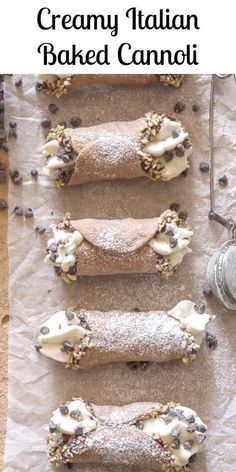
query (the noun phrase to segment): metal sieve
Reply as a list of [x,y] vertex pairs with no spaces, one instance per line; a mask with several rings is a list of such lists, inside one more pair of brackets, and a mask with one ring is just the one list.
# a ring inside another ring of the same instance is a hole
[[[233,74],[219,74],[217,75],[212,75],[211,82],[209,121],[209,146],[210,168],[210,204],[209,219],[217,222],[225,227],[228,233],[228,238],[221,248],[216,251],[211,258],[208,264],[206,276],[209,286],[214,294],[223,304],[227,308],[231,310],[236,310],[236,222],[231,218],[225,218],[215,211],[214,188],[214,106],[214,89],[217,78],[222,79],[226,79]],[[233,76],[236,84],[236,75]]]

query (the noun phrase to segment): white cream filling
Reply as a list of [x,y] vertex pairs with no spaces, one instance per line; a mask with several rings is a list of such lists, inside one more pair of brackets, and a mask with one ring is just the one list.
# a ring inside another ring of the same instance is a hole
[[[72,232],[55,228],[54,227],[53,232],[54,237],[49,240],[47,246],[49,253],[46,257],[44,261],[46,263],[53,264],[53,265],[61,268],[63,272],[68,272],[71,267],[75,264],[76,260],[74,253],[76,249],[83,241],[83,237],[81,233],[77,230]],[[57,251],[50,251],[50,247],[53,243],[57,245]],[[56,257],[55,261],[52,261],[51,256],[56,252]]]
[[195,340],[198,345],[201,345],[205,331],[206,326],[209,322],[214,317],[206,313],[200,314],[194,309],[194,305],[195,305],[192,301],[188,300],[183,300],[178,303],[175,307],[167,312],[168,316],[172,317],[180,321],[182,325],[187,331],[191,333]]
[[44,323],[43,327],[48,328],[49,332],[46,334],[40,334],[38,338],[39,343],[42,347],[39,352],[48,358],[64,363],[68,361],[69,352],[62,352],[63,345],[66,341],[70,343],[75,347],[77,343],[79,343],[84,336],[90,332],[82,327],[75,313],[73,317],[71,311],[71,320],[66,316],[65,311],[61,311],[54,314]]
[[[143,151],[148,153],[155,157],[159,157],[164,165],[164,169],[162,172],[162,176],[164,180],[169,180],[181,174],[185,170],[189,168],[189,164],[188,159],[192,152],[192,146],[186,149],[185,148],[184,156],[180,157],[176,155],[175,149],[178,144],[182,144],[189,137],[188,133],[184,131],[180,122],[178,121],[173,121],[166,117],[165,117],[158,133],[151,140],[151,141],[144,146]],[[171,161],[167,162],[163,156],[166,151],[171,151],[174,156]],[[173,130],[176,130],[179,134],[179,136],[175,138],[171,135]]]
[[[156,253],[164,257],[165,261],[169,263],[169,268],[172,269],[181,263],[183,259],[184,255],[193,252],[188,247],[191,241],[191,238],[194,232],[188,228],[179,227],[173,223],[171,224],[167,224],[168,228],[171,228],[174,234],[173,236],[170,236],[164,233],[158,233],[155,238],[152,238],[148,243]],[[177,242],[176,246],[172,248],[170,245],[170,237],[176,238]]]
[[[70,435],[74,435],[75,431],[77,427],[83,428],[83,433],[87,433],[96,429],[96,422],[93,418],[91,414],[88,410],[85,404],[82,400],[73,400],[67,405],[69,412],[66,416],[61,413],[59,408],[53,412],[53,415],[51,419],[52,423],[57,426],[60,432]],[[69,413],[76,410],[79,410],[80,414],[79,418],[74,419]]]
[[[154,434],[158,434],[163,441],[167,446],[170,451],[174,456],[176,460],[176,464],[179,466],[183,466],[188,464],[189,460],[192,455],[197,453],[201,451],[203,444],[199,444],[196,439],[198,435],[202,434],[198,431],[192,432],[188,432],[186,428],[189,424],[185,422],[180,420],[176,416],[172,417],[172,421],[167,424],[164,420],[161,414],[158,418],[151,418],[143,421],[144,425],[143,431],[147,434],[151,435]],[[195,418],[194,422],[198,425],[206,426],[196,414],[196,412],[191,409],[186,407],[178,406],[177,409],[182,410],[184,415],[187,417],[193,415]],[[180,435],[179,433],[178,439],[180,442],[178,449],[173,448],[172,444],[175,438],[171,435],[171,431],[177,427],[180,431]],[[193,442],[190,450],[188,450],[184,447],[184,443],[187,441],[191,441]]]
[[58,152],[62,149],[57,141],[58,140],[52,140],[48,142],[43,146],[42,147],[42,154],[47,157],[47,161],[45,165],[42,170],[42,174],[47,176],[48,177],[53,180],[54,180],[58,177],[55,175],[55,171],[58,170],[63,169],[70,166],[71,165],[73,161],[71,159],[69,162],[65,163],[61,157],[57,156]]

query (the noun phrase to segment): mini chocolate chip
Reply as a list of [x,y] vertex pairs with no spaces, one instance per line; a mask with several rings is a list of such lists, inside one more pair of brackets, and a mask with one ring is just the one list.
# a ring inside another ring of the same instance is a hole
[[58,243],[54,242],[50,244],[48,248],[50,250],[48,251],[55,252],[56,252],[58,248]]
[[200,433],[205,433],[207,430],[206,426],[203,424],[198,424],[197,427],[197,431],[202,432]]
[[38,176],[38,170],[36,168],[32,168],[34,169],[31,169],[31,176],[35,179],[37,180]]
[[178,213],[180,208],[180,204],[178,203],[172,203],[170,206],[170,210],[174,211]]
[[17,177],[12,180],[15,185],[21,185],[23,180],[21,176],[19,176]]
[[185,152],[185,149],[183,145],[181,144],[177,144],[176,149],[175,147],[176,156],[180,157],[184,156]]
[[177,128],[173,128],[172,131],[172,137],[174,138],[178,138],[179,136],[179,132],[175,129]]
[[173,449],[179,449],[180,447],[180,440],[178,439],[174,439],[176,440],[172,441],[171,446]]
[[195,421],[195,416],[193,415],[189,415],[185,417],[185,420],[189,423],[194,423]]
[[192,422],[194,423],[190,423],[187,427],[186,430],[191,433],[195,432],[197,428],[197,426],[195,422]]
[[81,118],[78,116],[73,116],[70,120],[70,124],[74,127],[79,127],[81,123]]
[[135,370],[140,369],[145,370],[147,366],[148,362],[140,361],[130,361],[132,362],[128,362],[127,365],[130,370]]
[[45,81],[37,81],[35,85],[35,87],[36,91],[40,91],[48,87],[47,86],[47,85]]
[[78,426],[76,426],[74,430],[74,434],[77,436],[79,436],[83,435],[83,428]]
[[207,297],[213,296],[212,295],[213,293],[211,289],[210,288],[206,288],[203,290],[203,294]]
[[198,112],[200,108],[199,105],[195,104],[192,106],[192,111],[197,112]]
[[189,461],[190,464],[195,462],[197,458],[197,455],[196,454],[192,454],[194,455],[190,456]]
[[218,346],[218,341],[216,335],[208,331],[206,331],[205,337],[206,343],[208,347],[209,348],[213,350],[217,348]]
[[201,434],[197,435],[196,436],[196,440],[198,444],[201,444],[205,441],[206,437],[205,435]]
[[49,111],[53,114],[55,114],[58,110],[58,106],[56,104],[52,103],[50,103],[48,107]]
[[[54,263],[55,263],[57,258],[57,254],[55,253],[51,253],[50,256],[50,260]],[[59,267],[55,267],[54,269],[59,271],[60,268]]]
[[61,436],[57,441],[57,446],[62,447],[64,444],[64,440]]
[[178,438],[180,434],[180,429],[178,427],[174,427],[171,431],[170,433],[172,437],[173,436],[174,438]]
[[47,128],[51,127],[51,119],[48,117],[44,117],[41,122],[41,127],[43,128]]
[[184,111],[185,107],[185,106],[186,105],[181,102],[177,102],[174,106],[174,112],[177,113],[182,113],[180,112]]
[[204,173],[210,172],[209,171],[209,165],[208,163],[203,161],[204,162],[201,162],[199,166],[199,170]]
[[66,351],[70,351],[72,352],[74,348],[72,343],[68,341],[64,341],[63,343],[63,347],[65,350]]
[[181,421],[185,420],[185,416],[182,410],[178,409],[176,409],[176,413],[179,420]]
[[40,329],[40,333],[42,333],[44,335],[48,334],[50,330],[49,329],[47,326],[42,326]]
[[0,210],[3,210],[8,208],[7,202],[5,200],[1,199],[0,200]]
[[8,135],[9,138],[17,138],[17,133],[15,129],[10,129]]
[[73,419],[78,420],[81,416],[81,411],[78,409],[74,409],[76,410],[71,410],[70,413],[70,415]]
[[4,128],[0,128],[0,139],[5,139],[6,137],[6,133]]
[[17,122],[15,120],[11,120],[9,123],[10,128],[14,128],[13,129],[17,127]]
[[58,430],[58,426],[53,423],[50,423],[49,425],[49,429],[50,433],[53,433],[57,431]]
[[204,314],[205,312],[205,306],[204,302],[200,302],[202,301],[199,302],[194,305],[194,310],[199,314]]
[[174,236],[173,226],[171,224],[167,224],[165,230],[165,234],[169,236]]
[[185,176],[186,178],[188,171],[188,169],[185,169],[182,173],[181,171],[181,175]]
[[188,215],[187,211],[180,211],[178,215],[181,220],[186,220],[188,216]]
[[140,420],[134,425],[139,429],[142,430],[144,429],[144,422]]
[[16,87],[18,87],[22,86],[22,78],[17,78],[19,79],[16,79],[14,84],[15,84]]
[[189,440],[187,441],[185,441],[183,445],[183,447],[187,450],[191,450],[191,449],[193,445],[193,441]]
[[75,265],[71,267],[70,266],[68,273],[71,275],[76,275],[76,271],[77,271],[76,265]]
[[67,164],[68,163],[70,162],[70,157],[68,155],[64,154],[64,156],[62,158],[63,162]]
[[34,345],[35,350],[38,352],[40,352],[40,350],[44,347],[40,344],[35,344],[37,345]]
[[177,414],[175,408],[170,407],[168,410],[168,415],[173,416],[171,417],[177,416]]
[[46,230],[46,228],[42,226],[36,226],[35,228],[35,232],[41,235],[42,234],[44,234]]
[[75,314],[75,313],[71,311],[66,311],[65,314],[66,317],[70,322],[73,318],[74,320]]
[[176,247],[178,243],[178,239],[174,237],[171,237],[169,241],[169,244],[171,248],[172,248]]
[[164,422],[167,424],[171,423],[172,421],[172,417],[168,415],[167,415],[163,417]]
[[69,411],[68,406],[66,405],[61,405],[59,408],[60,413],[63,415],[68,415]]
[[224,175],[218,179],[219,185],[223,187],[227,186],[228,182],[228,179],[226,175]]
[[22,207],[20,207],[16,206],[13,211],[13,213],[17,216],[23,216],[23,211]]
[[25,219],[26,218],[32,218],[34,215],[33,210],[31,208],[27,208],[24,212]]
[[170,151],[166,151],[163,156],[166,162],[170,162],[174,157],[174,154]]

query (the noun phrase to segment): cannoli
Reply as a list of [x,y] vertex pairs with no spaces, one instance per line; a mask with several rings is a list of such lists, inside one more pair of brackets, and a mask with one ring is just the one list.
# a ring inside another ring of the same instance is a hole
[[67,93],[72,86],[77,87],[81,85],[95,85],[99,84],[110,85],[118,85],[122,84],[135,85],[146,85],[157,82],[159,80],[165,85],[169,85],[178,88],[182,81],[183,76],[179,74],[175,75],[165,74],[167,75],[143,74],[139,74],[135,75],[125,74],[108,75],[104,74],[74,75],[66,75],[44,74],[37,74],[36,91],[44,91],[45,93],[54,95],[59,98],[61,96]]
[[59,224],[53,228],[53,237],[48,241],[45,262],[53,265],[56,273],[67,283],[77,280],[77,276],[88,276],[139,273],[158,273],[163,276],[167,277],[173,274],[185,255],[191,251],[188,247],[193,233],[184,220],[175,211],[167,210],[159,217],[147,219],[134,219],[130,218],[119,220],[85,219],[71,221],[70,215],[66,214],[64,219]]
[[158,403],[135,403],[123,406],[99,406],[86,402],[81,399],[73,399],[72,401],[62,405],[54,411],[48,429],[48,458],[51,463],[60,464],[83,464],[93,463],[101,465],[115,465],[133,466],[141,470],[151,469],[156,471],[177,472],[190,471],[191,463],[196,460],[196,456],[201,450],[206,438],[207,427],[192,409],[172,403],[165,405]]
[[206,326],[212,317],[205,312],[205,306],[201,304],[195,304],[188,300],[183,300],[169,311],[133,312],[113,311],[105,312],[81,310],[77,311],[66,310],[55,313],[41,326],[38,342],[35,346],[36,350],[45,356],[65,364],[65,366],[74,369],[86,369],[109,363],[120,362],[133,362],[137,361],[146,362],[166,362],[172,360],[181,360],[185,364],[194,360],[202,342]]
[[82,128],[66,128],[60,125],[50,131],[47,137],[47,141],[41,150],[46,158],[46,163],[43,169],[43,174],[55,181],[58,187],[63,187],[67,185],[74,185],[92,181],[120,179],[130,179],[147,176],[152,180],[168,181],[179,175],[189,167],[189,157],[192,153],[192,146],[188,133],[176,118],[149,112],[143,117],[134,121],[126,122],[113,122]]

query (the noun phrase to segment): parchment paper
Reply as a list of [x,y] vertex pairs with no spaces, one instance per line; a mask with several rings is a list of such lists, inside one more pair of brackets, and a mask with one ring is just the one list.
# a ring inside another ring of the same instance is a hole
[[[138,118],[151,109],[173,114],[173,105],[178,101],[186,103],[186,110],[178,116],[192,135],[194,147],[191,169],[186,177],[182,176],[167,183],[156,183],[146,180],[92,183],[60,192],[40,179],[38,184],[31,180],[30,171],[33,167],[40,168],[44,162],[40,149],[45,139],[40,123],[41,117],[49,115],[48,104],[57,100],[34,92],[34,76],[23,76],[23,88],[15,88],[13,78],[8,79],[6,94],[6,126],[11,118],[16,118],[18,137],[10,140],[10,168],[17,167],[23,176],[24,184],[18,187],[10,184],[10,213],[15,206],[30,207],[34,210],[34,219],[26,220],[9,215],[10,292],[11,314],[9,346],[9,374],[10,378],[8,426],[4,472],[22,471],[47,472],[51,470],[46,458],[46,433],[44,429],[54,408],[74,396],[80,396],[98,404],[119,404],[137,401],[176,401],[193,408],[209,426],[207,445],[192,470],[202,472],[234,472],[236,459],[235,438],[235,366],[236,320],[235,313],[226,311],[214,298],[207,299],[209,311],[218,315],[213,327],[219,339],[219,348],[213,352],[204,348],[193,364],[185,367],[177,363],[162,365],[149,364],[148,369],[132,371],[125,365],[111,365],[84,372],[72,372],[36,353],[32,347],[40,325],[54,312],[75,304],[88,309],[108,310],[112,308],[128,310],[138,307],[143,310],[169,309],[182,299],[200,300],[205,286],[205,269],[210,256],[226,237],[224,229],[208,219],[209,174],[199,173],[199,162],[208,159],[208,111],[210,76],[187,76],[182,87],[176,90],[157,84],[146,87],[79,87],[58,101],[59,113],[52,117],[54,123],[67,120],[74,115],[80,115],[84,126],[111,120],[126,120]],[[69,209],[74,217],[89,217],[114,218],[131,217],[143,218],[157,216],[172,202],[178,202],[188,211],[195,232],[192,245],[193,254],[186,257],[176,275],[167,281],[161,280],[158,275],[142,275],[82,278],[69,286],[64,284],[43,261],[51,224],[56,221]],[[229,186],[223,189],[217,184],[218,209],[235,217],[236,178],[235,151],[236,112],[234,83],[232,78],[224,82],[218,81],[216,89],[216,178],[226,173],[229,179]],[[80,471],[99,472],[103,470],[124,471],[124,467],[106,468],[87,466]],[[41,236],[35,234],[34,227],[39,224],[48,226],[47,233]],[[192,104],[200,105],[199,113],[192,112]]]

